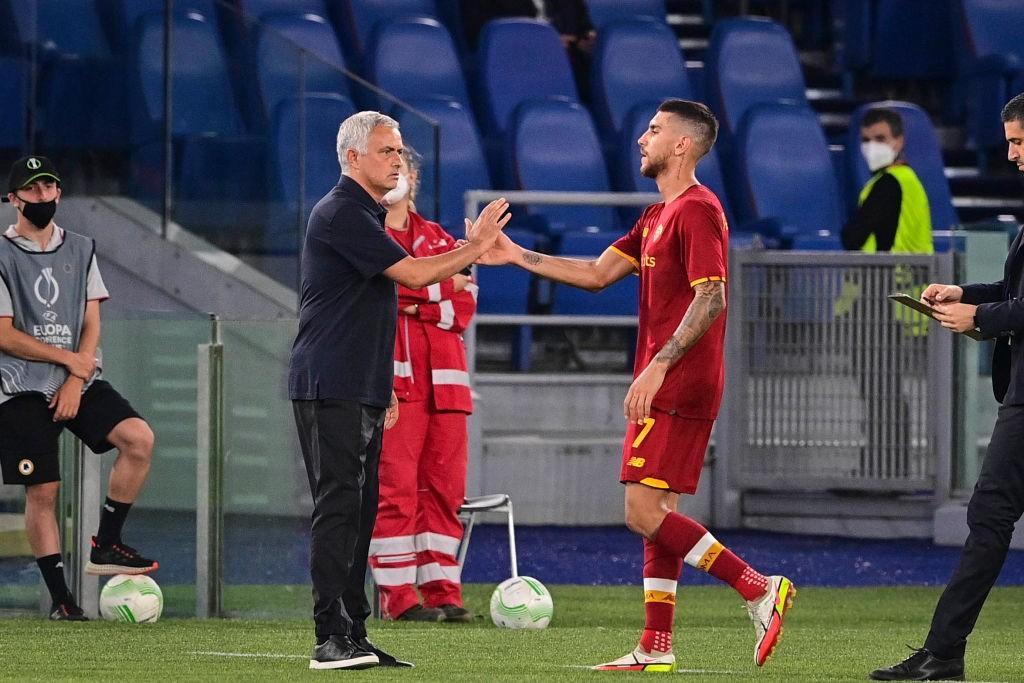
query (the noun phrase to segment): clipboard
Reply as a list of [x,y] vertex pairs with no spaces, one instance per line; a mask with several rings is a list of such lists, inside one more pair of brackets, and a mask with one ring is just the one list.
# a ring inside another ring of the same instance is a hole
[[[935,319],[935,309],[919,300],[904,293],[895,293],[888,295],[888,298],[893,301],[906,306],[930,318]],[[979,341],[984,339],[980,331],[976,328],[965,331],[963,335]]]

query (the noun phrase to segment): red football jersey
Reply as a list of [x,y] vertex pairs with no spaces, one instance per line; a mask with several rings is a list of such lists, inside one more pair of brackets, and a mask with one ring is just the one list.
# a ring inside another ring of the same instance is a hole
[[[646,367],[675,332],[694,297],[693,286],[708,281],[727,281],[728,227],[721,204],[713,192],[701,185],[693,185],[670,203],[657,203],[648,207],[631,231],[611,245],[617,253],[631,262],[640,274],[639,323],[634,378]],[[670,369],[652,404],[658,409],[684,417],[714,419],[718,413],[724,386],[724,346],[726,318],[724,312],[687,353]]]

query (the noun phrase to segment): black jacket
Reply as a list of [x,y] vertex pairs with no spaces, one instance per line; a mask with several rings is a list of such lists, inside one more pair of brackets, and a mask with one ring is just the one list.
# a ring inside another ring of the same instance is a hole
[[987,337],[996,337],[996,344],[993,356],[992,373],[993,392],[997,400],[1005,405],[1024,405],[1024,280],[1021,276],[1024,263],[1024,251],[1021,230],[1011,245],[1004,267],[1004,278],[995,283],[963,285],[962,303],[978,305],[974,320],[981,332]]

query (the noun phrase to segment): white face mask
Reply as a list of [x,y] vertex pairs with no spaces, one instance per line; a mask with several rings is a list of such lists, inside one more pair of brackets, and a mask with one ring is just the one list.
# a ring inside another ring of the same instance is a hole
[[403,173],[400,173],[396,187],[385,194],[381,203],[386,206],[392,206],[403,200],[409,193],[410,187],[407,176]]
[[887,144],[875,141],[861,142],[861,152],[866,161],[870,171],[874,172],[882,168],[894,163],[897,157],[897,153],[895,149]]

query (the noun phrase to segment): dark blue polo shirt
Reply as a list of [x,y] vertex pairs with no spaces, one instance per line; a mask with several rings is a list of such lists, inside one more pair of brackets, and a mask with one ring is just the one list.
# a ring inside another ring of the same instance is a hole
[[345,399],[385,408],[390,402],[393,379],[393,354],[397,313],[396,285],[381,272],[409,255],[384,232],[385,210],[353,179],[343,175],[339,184],[317,203],[310,216],[302,253],[299,331],[293,346],[289,376],[289,395],[292,400]]

